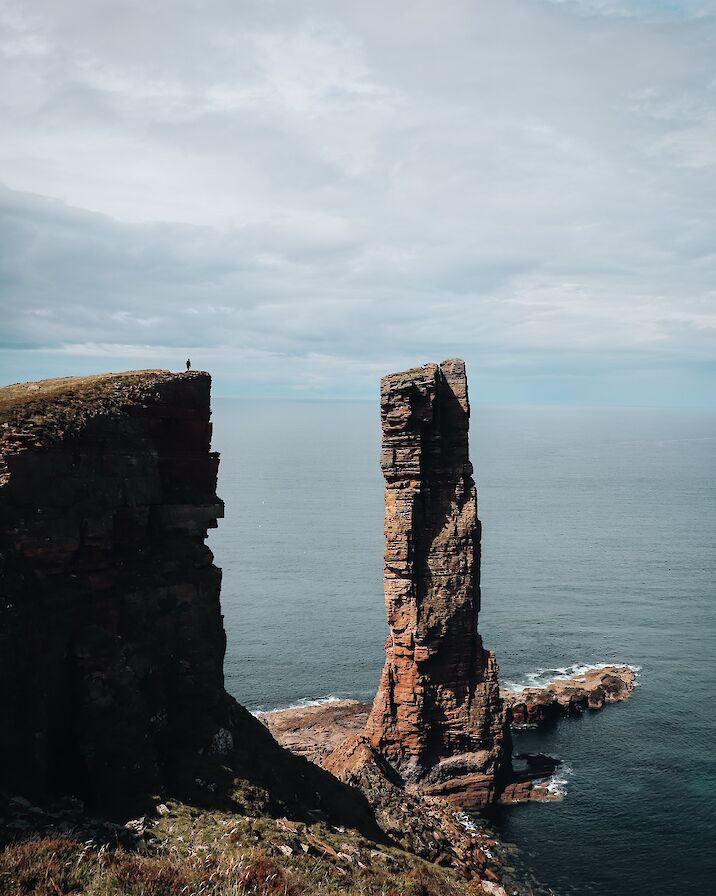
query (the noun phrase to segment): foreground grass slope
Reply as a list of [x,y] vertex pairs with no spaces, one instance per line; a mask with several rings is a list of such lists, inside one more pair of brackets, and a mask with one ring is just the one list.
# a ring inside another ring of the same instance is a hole
[[[501,860],[492,856],[489,867],[471,878],[462,870],[427,861],[361,818],[344,824],[330,804],[333,790],[321,786],[327,773],[302,758],[285,755],[290,762],[305,767],[304,777],[290,784],[284,769],[251,759],[239,750],[219,757],[203,757],[189,769],[181,787],[155,795],[134,807],[137,815],[128,822],[89,814],[83,804],[70,800],[38,807],[21,798],[0,798],[0,896],[213,896],[329,896],[346,893],[355,896],[479,896],[506,892],[493,883],[501,876]],[[473,834],[489,851],[487,834],[478,831]],[[309,784],[319,789],[310,802],[306,796]]]
[[273,855],[265,848],[248,849],[239,842],[229,840],[207,850],[195,849],[184,855],[173,852],[144,856],[120,850],[99,849],[68,838],[46,838],[6,848],[0,857],[0,890],[3,894],[49,896],[80,893],[92,896],[186,896],[193,893],[208,896],[250,896],[302,896],[306,894],[383,894],[387,896],[456,896],[485,893],[481,885],[449,880],[446,873],[426,865],[400,868],[400,862],[394,862],[394,870],[356,867],[360,860],[353,856],[353,868],[344,861],[318,857],[309,860]]

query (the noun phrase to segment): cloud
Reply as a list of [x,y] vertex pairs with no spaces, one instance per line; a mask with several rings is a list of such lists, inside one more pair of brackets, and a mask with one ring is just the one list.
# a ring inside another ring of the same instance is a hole
[[[714,223],[716,119],[712,56],[716,18],[708,4],[515,0],[479,4],[289,2],[117,2],[13,3],[1,3],[0,75],[3,79],[0,214],[1,339],[5,379],[65,372],[63,365],[171,363],[189,353],[214,367],[226,391],[370,395],[380,372],[444,355],[463,354],[495,385],[496,372],[511,369],[530,382],[558,366],[561,379],[591,370],[596,381],[607,372],[693,367],[697,377],[710,377],[716,342]],[[544,398],[559,399],[557,385]]]
[[713,15],[715,10],[713,0],[547,0],[545,1],[559,5],[582,14],[624,18],[637,18],[651,22],[685,21],[707,18]]

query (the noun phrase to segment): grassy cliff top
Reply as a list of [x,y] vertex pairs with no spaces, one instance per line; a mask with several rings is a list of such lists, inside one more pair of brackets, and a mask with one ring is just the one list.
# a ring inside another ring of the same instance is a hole
[[200,371],[178,372],[158,369],[154,370],[138,370],[115,373],[105,373],[81,377],[66,377],[14,384],[0,388],[0,441],[6,442],[14,437],[25,438],[36,436],[41,441],[50,436],[61,436],[65,431],[77,429],[90,417],[119,410],[129,403],[137,400],[151,388],[163,383],[188,379],[209,379],[209,374]]

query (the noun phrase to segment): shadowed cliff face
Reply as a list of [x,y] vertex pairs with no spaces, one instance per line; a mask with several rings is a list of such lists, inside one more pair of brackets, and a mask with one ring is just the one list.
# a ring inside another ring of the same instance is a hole
[[464,362],[452,360],[385,377],[381,384],[381,414],[383,435],[381,465],[385,478],[385,601],[390,634],[386,643],[387,659],[366,731],[370,740],[407,781],[431,793],[449,796],[462,804],[481,805],[494,799],[509,762],[509,733],[499,691],[494,655],[484,650],[476,628],[479,605],[480,530],[475,487],[468,455],[469,406]]
[[215,492],[219,456],[210,452],[209,375],[145,372],[30,384],[0,390],[0,438],[3,444],[0,477],[0,688],[3,698],[0,732],[0,786],[24,793],[72,791],[94,801],[115,802],[125,794],[156,788],[168,777],[180,753],[227,745],[228,706],[223,687],[224,634],[219,603],[221,574],[203,540],[224,510]]
[[278,746],[268,729],[224,691],[223,675],[225,640],[219,597],[222,576],[204,539],[224,510],[216,494],[218,455],[210,451],[210,376],[199,372],[137,371],[126,373],[25,383],[0,390],[0,792],[44,800],[57,794],[78,795],[100,812],[119,815],[155,804],[157,794],[189,802],[193,806],[350,826],[382,844],[386,840],[365,797],[324,770]]

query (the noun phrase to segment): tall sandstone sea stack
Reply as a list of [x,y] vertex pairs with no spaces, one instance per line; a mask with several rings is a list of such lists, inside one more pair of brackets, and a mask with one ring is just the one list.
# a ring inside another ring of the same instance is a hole
[[386,662],[365,732],[370,741],[407,784],[462,805],[481,806],[493,801],[509,775],[511,744],[505,709],[500,698],[495,655],[484,649],[476,627],[480,601],[480,527],[468,440],[470,410],[464,361],[455,359],[387,376],[381,381],[382,469],[385,479],[385,549],[384,586],[389,635],[386,644]]

